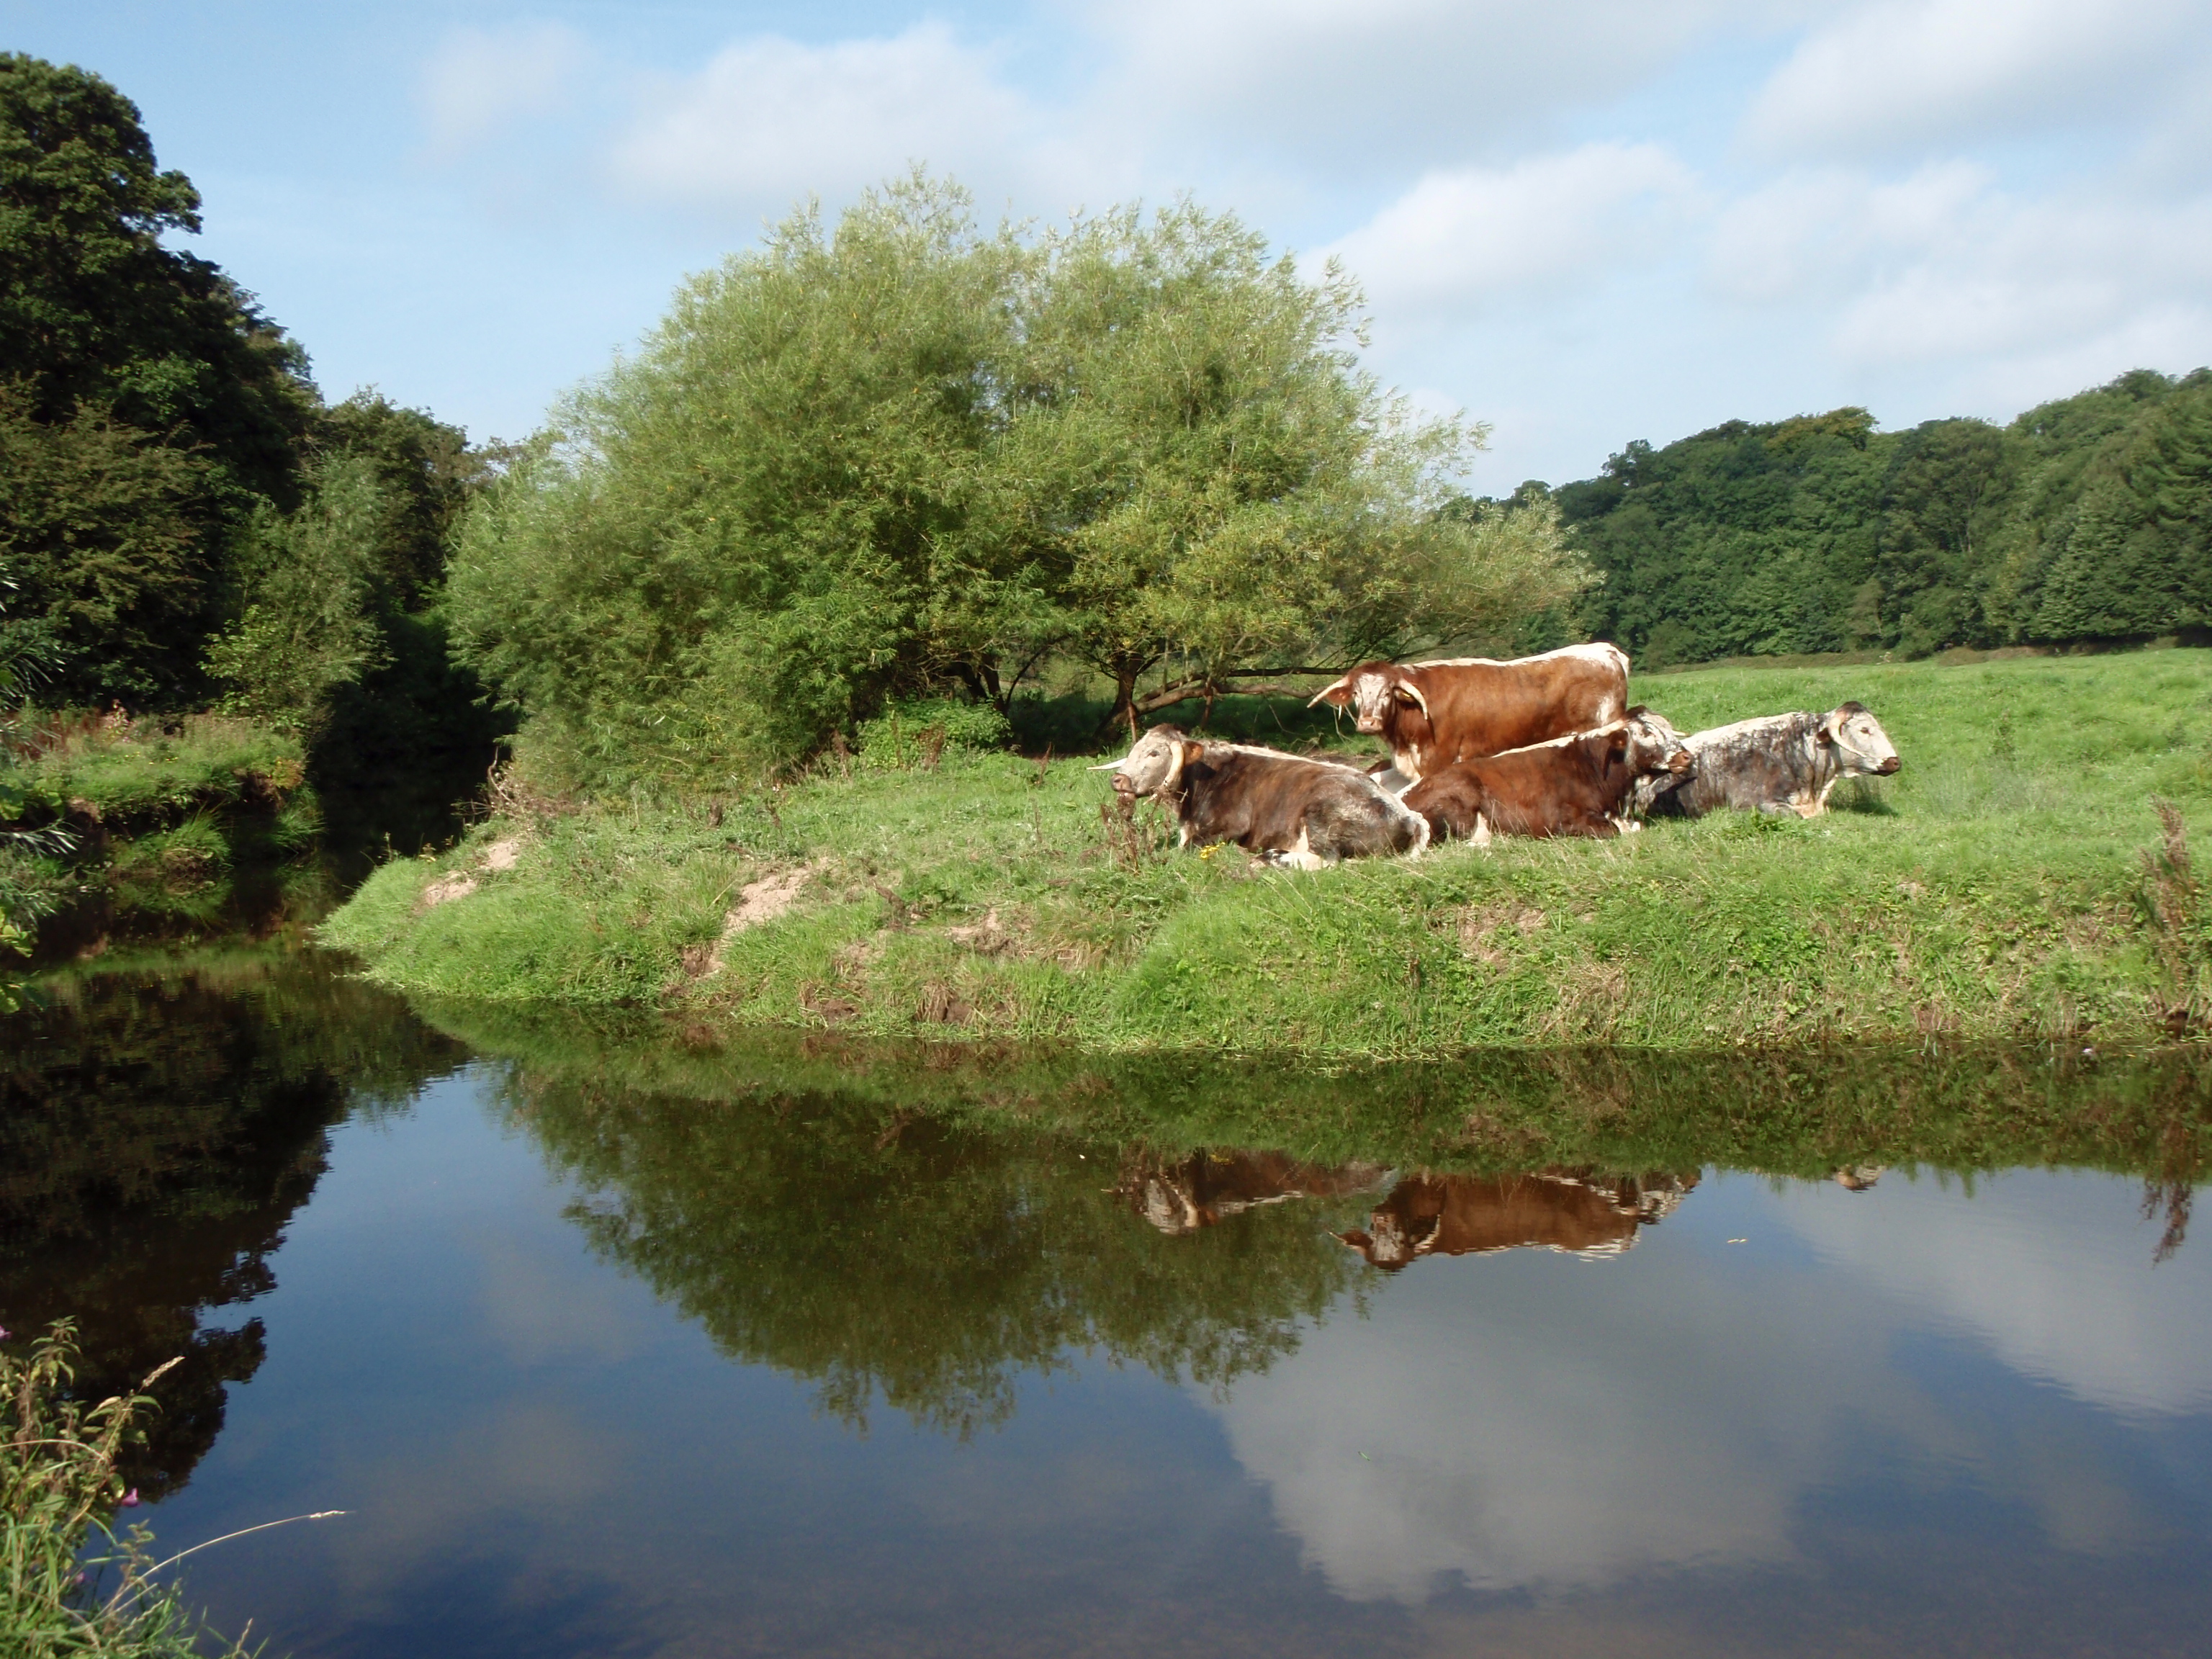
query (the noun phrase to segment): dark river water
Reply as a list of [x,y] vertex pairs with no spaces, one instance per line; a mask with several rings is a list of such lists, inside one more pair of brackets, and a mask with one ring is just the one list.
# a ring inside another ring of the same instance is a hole
[[0,1024],[0,1324],[78,1320],[93,1392],[185,1354],[133,1474],[165,1550],[302,1511],[347,1512],[221,1545],[190,1564],[192,1600],[284,1652],[372,1656],[793,1654],[2203,1654],[2212,1647],[2212,1244],[2186,1237],[2190,1186],[2211,1133],[2203,1056],[2107,1061],[2027,1054],[1649,1062],[1613,1055],[1351,1080],[1237,1068],[1057,1069],[1036,1057],[730,1054],[703,1032],[588,1033],[566,1017],[489,1029],[367,991],[320,961],[240,957],[52,982],[46,1006]]

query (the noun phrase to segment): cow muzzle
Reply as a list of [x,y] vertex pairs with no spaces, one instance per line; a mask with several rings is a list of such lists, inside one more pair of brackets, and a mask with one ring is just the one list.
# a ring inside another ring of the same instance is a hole
[[1132,796],[1136,793],[1133,781],[1126,775],[1117,772],[1110,781],[1112,788],[1117,795]]
[[1355,717],[1355,729],[1358,733],[1372,735],[1380,734],[1383,729],[1383,722],[1379,715],[1362,712]]
[[1878,775],[1889,775],[1896,774],[1901,769],[1901,758],[1893,755],[1881,762],[1875,769]]

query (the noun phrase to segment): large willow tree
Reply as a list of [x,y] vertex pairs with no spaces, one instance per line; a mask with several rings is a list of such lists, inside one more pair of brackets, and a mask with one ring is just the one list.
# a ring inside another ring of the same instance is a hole
[[1502,636],[1518,618],[1571,597],[1584,580],[1546,509],[1509,515],[1447,510],[1479,429],[1412,416],[1357,367],[1358,292],[1334,270],[1311,283],[1233,219],[1182,204],[1147,217],[1127,210],[1040,238],[979,230],[958,188],[915,177],[866,198],[830,228],[811,210],[785,222],[763,246],[689,283],[641,351],[567,398],[530,454],[467,523],[450,579],[463,647],[530,712],[538,757],[584,784],[741,774],[796,759],[892,696],[956,685],[1001,702],[1054,657],[1091,664],[1115,684],[1120,712],[1267,674],[1335,666],[1363,655]]

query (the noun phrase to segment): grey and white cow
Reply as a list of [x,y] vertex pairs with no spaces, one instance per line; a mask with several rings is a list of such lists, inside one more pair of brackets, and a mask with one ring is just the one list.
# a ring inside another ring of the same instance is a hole
[[1647,816],[1697,817],[1722,807],[1808,817],[1820,816],[1836,782],[1846,775],[1893,775],[1902,763],[1882,726],[1862,704],[1850,701],[1826,713],[1802,712],[1753,719],[1690,735],[1683,740],[1693,757],[1693,769],[1685,779],[1654,778],[1639,784],[1634,805]]

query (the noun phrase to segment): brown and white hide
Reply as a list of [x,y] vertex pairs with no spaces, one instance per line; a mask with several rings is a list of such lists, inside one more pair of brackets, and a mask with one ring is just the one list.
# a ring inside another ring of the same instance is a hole
[[1638,708],[1625,720],[1595,732],[1450,765],[1421,781],[1401,797],[1406,805],[1425,817],[1434,836],[1452,836],[1486,842],[1492,834],[1547,837],[1563,836],[1609,837],[1619,834],[1636,781],[1656,775],[1684,775],[1692,763],[1682,740],[1665,721]]
[[1601,1176],[1548,1170],[1508,1177],[1415,1176],[1401,1181],[1369,1218],[1367,1227],[1337,1236],[1373,1266],[1394,1273],[1423,1255],[1457,1255],[1524,1248],[1541,1248],[1585,1255],[1616,1254],[1633,1246],[1639,1227],[1654,1224],[1670,1212],[1698,1180],[1697,1175]]
[[1618,647],[1601,642],[1571,647],[1512,661],[1477,659],[1440,659],[1399,665],[1375,660],[1355,667],[1311,700],[1353,709],[1358,731],[1382,738],[1396,771],[1413,783],[1443,766],[1596,728],[1622,717],[1627,707],[1628,659]]
[[1360,1162],[1334,1168],[1304,1163],[1280,1152],[1203,1152],[1171,1162],[1141,1154],[1125,1167],[1116,1190],[1131,1208],[1162,1232],[1176,1236],[1194,1232],[1255,1207],[1310,1197],[1336,1197],[1378,1187],[1390,1173],[1383,1167]]
[[1430,842],[1429,823],[1365,774],[1347,766],[1247,745],[1196,740],[1171,725],[1148,730],[1121,761],[1096,769],[1114,771],[1113,787],[1121,795],[1154,798],[1177,813],[1181,845],[1231,842],[1279,863],[1312,870],[1358,856],[1418,855]]

